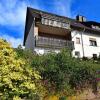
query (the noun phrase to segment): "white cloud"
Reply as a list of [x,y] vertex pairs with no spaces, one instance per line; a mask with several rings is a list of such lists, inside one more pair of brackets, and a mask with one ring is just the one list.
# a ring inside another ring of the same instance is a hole
[[[23,27],[25,24],[26,10],[27,6],[30,6],[34,8],[40,9],[44,9],[48,6],[45,5],[45,1],[43,0],[40,1],[42,2],[38,2],[41,0],[0,0],[0,25],[4,25],[15,26],[19,26]],[[71,9],[72,1],[74,0],[50,0],[52,1],[48,1],[49,4],[50,2],[53,9],[54,9],[55,13],[62,15],[67,15],[65,16],[71,17]]]
[[[24,33],[24,29],[25,23],[26,12],[27,6],[28,6],[30,5],[28,0],[0,0],[0,25],[5,26],[3,27],[7,27],[14,32],[14,30],[16,34],[16,31],[20,33],[17,34],[21,34]],[[23,35],[19,35],[22,36],[22,37],[15,38],[13,34],[11,35],[9,35],[9,30],[2,29],[6,31],[4,34],[1,29],[0,34],[0,38],[6,39],[10,44],[11,42],[11,44],[15,49],[20,43],[22,46],[23,40]],[[32,6],[34,5],[35,8],[39,8],[39,6],[37,2],[35,3],[33,3]]]
[[72,0],[58,0],[60,1],[56,0],[55,0],[54,7],[56,12],[61,15],[69,17],[71,17],[71,10]]
[[15,38],[11,36],[7,35],[1,35],[0,38],[7,40],[7,43],[8,41],[11,45],[11,46],[15,48],[19,46],[17,45],[22,45],[23,41],[22,43],[23,39],[21,38]]
[[[17,0],[1,0],[0,5],[0,24],[3,25],[15,26],[24,25],[25,20],[26,12],[27,3],[25,2],[17,2]],[[5,2],[5,7],[4,5]]]
[[6,26],[4,25],[12,27],[13,26],[14,27],[19,26],[23,27],[25,24],[26,12],[27,6],[31,6],[31,7],[39,9],[40,7],[40,2],[39,4],[38,0],[31,0],[33,1],[25,0],[0,0],[0,25],[2,25]]
[[38,2],[41,8],[41,4],[43,8],[44,7],[43,9],[47,11],[49,10],[51,12],[55,13],[59,15],[70,17],[72,17],[72,14],[71,7],[74,1],[75,0],[50,0],[52,1],[48,0],[50,1],[44,2],[40,3],[42,2]]

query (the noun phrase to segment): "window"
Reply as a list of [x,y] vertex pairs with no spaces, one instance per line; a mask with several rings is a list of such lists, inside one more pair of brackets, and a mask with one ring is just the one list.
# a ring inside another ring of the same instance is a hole
[[68,27],[68,23],[61,23],[61,27],[66,28]]
[[54,22],[53,20],[49,20],[49,25],[53,26]]
[[42,18],[42,24],[45,24],[45,20],[46,19]]
[[97,54],[93,54],[93,59],[96,60],[97,58]]
[[46,18],[42,18],[42,24],[54,26],[56,27],[69,28],[70,24],[69,26],[69,23],[65,23],[60,21],[55,20],[51,19],[53,20]]
[[59,22],[57,21],[56,25],[57,27],[61,27],[61,22]]
[[76,44],[80,44],[80,38],[77,37],[76,40]]
[[54,26],[58,25],[57,24],[57,21],[54,21],[53,27]]
[[91,27],[95,29],[100,30],[100,26],[98,26],[90,25],[93,26]]
[[80,52],[79,51],[75,51],[75,56],[80,57]]
[[49,20],[47,19],[45,19],[45,25],[49,25]]
[[89,40],[90,42],[90,46],[97,46],[97,43],[95,39],[91,39]]
[[48,25],[49,24],[49,20],[45,18],[42,18],[42,24]]

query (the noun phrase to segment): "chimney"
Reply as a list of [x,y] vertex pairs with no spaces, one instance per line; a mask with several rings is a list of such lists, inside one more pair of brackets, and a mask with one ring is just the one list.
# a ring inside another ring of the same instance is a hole
[[79,15],[77,15],[76,18],[77,21],[82,22],[86,22],[86,17]]

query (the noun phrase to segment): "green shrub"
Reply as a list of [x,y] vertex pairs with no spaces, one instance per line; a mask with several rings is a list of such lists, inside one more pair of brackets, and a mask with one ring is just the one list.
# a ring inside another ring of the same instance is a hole
[[42,80],[45,86],[49,92],[47,93],[58,93],[62,95],[72,95],[74,93],[75,89],[78,90],[76,89],[81,89],[87,87],[88,87],[93,84],[92,80],[95,80],[95,71],[94,67],[93,62],[92,62],[88,60],[84,61],[79,59],[76,59],[71,56],[71,54],[70,50],[66,49],[63,49],[60,53],[56,54],[57,53],[51,53],[40,56],[38,55],[33,58],[32,66],[34,67],[40,72],[43,79],[44,80]]

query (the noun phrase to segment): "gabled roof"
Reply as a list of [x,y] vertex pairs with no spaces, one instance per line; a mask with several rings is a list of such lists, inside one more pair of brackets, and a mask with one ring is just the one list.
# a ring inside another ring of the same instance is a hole
[[52,18],[51,19],[63,22],[69,22],[67,21],[71,22],[76,20],[70,18],[58,15],[54,14],[53,14],[39,10],[28,7],[27,8],[26,20],[25,27],[24,36],[24,40],[23,45],[25,45],[26,40],[30,29],[33,21],[34,19],[34,17],[39,18],[41,18],[43,15],[43,17],[47,17],[48,15],[48,18]]
[[100,23],[92,21],[82,22],[77,21],[74,19],[73,19],[66,17],[54,14],[53,14],[39,10],[28,7],[27,6],[26,20],[25,27],[24,36],[24,40],[23,45],[25,45],[26,40],[30,29],[34,19],[34,17],[39,18],[43,17],[47,17],[51,19],[63,22],[69,22],[71,26],[71,28],[77,28],[80,29],[78,28],[83,29],[86,28],[84,29],[90,32],[93,32],[100,33],[100,30],[98,30],[91,28],[91,25],[95,25],[100,26]]
[[92,28],[92,25],[97,26],[99,26],[100,28],[100,23],[92,21],[88,21],[86,22],[82,22],[82,24],[88,27]]
[[100,35],[100,30],[95,29],[91,27],[91,25],[95,25],[100,26],[100,23],[91,21],[84,22],[74,21],[75,22],[71,22],[71,26],[72,28],[76,28],[85,29],[85,30],[93,33],[96,32],[94,33],[99,33]]
[[62,16],[55,14],[47,12],[40,10],[35,9],[28,7],[29,8],[26,8],[30,10],[32,14],[36,13],[44,17],[47,17],[48,15],[48,18],[54,18],[54,20],[58,20],[66,22],[66,20],[69,21],[67,20],[72,21],[73,21],[75,20],[64,16]]

